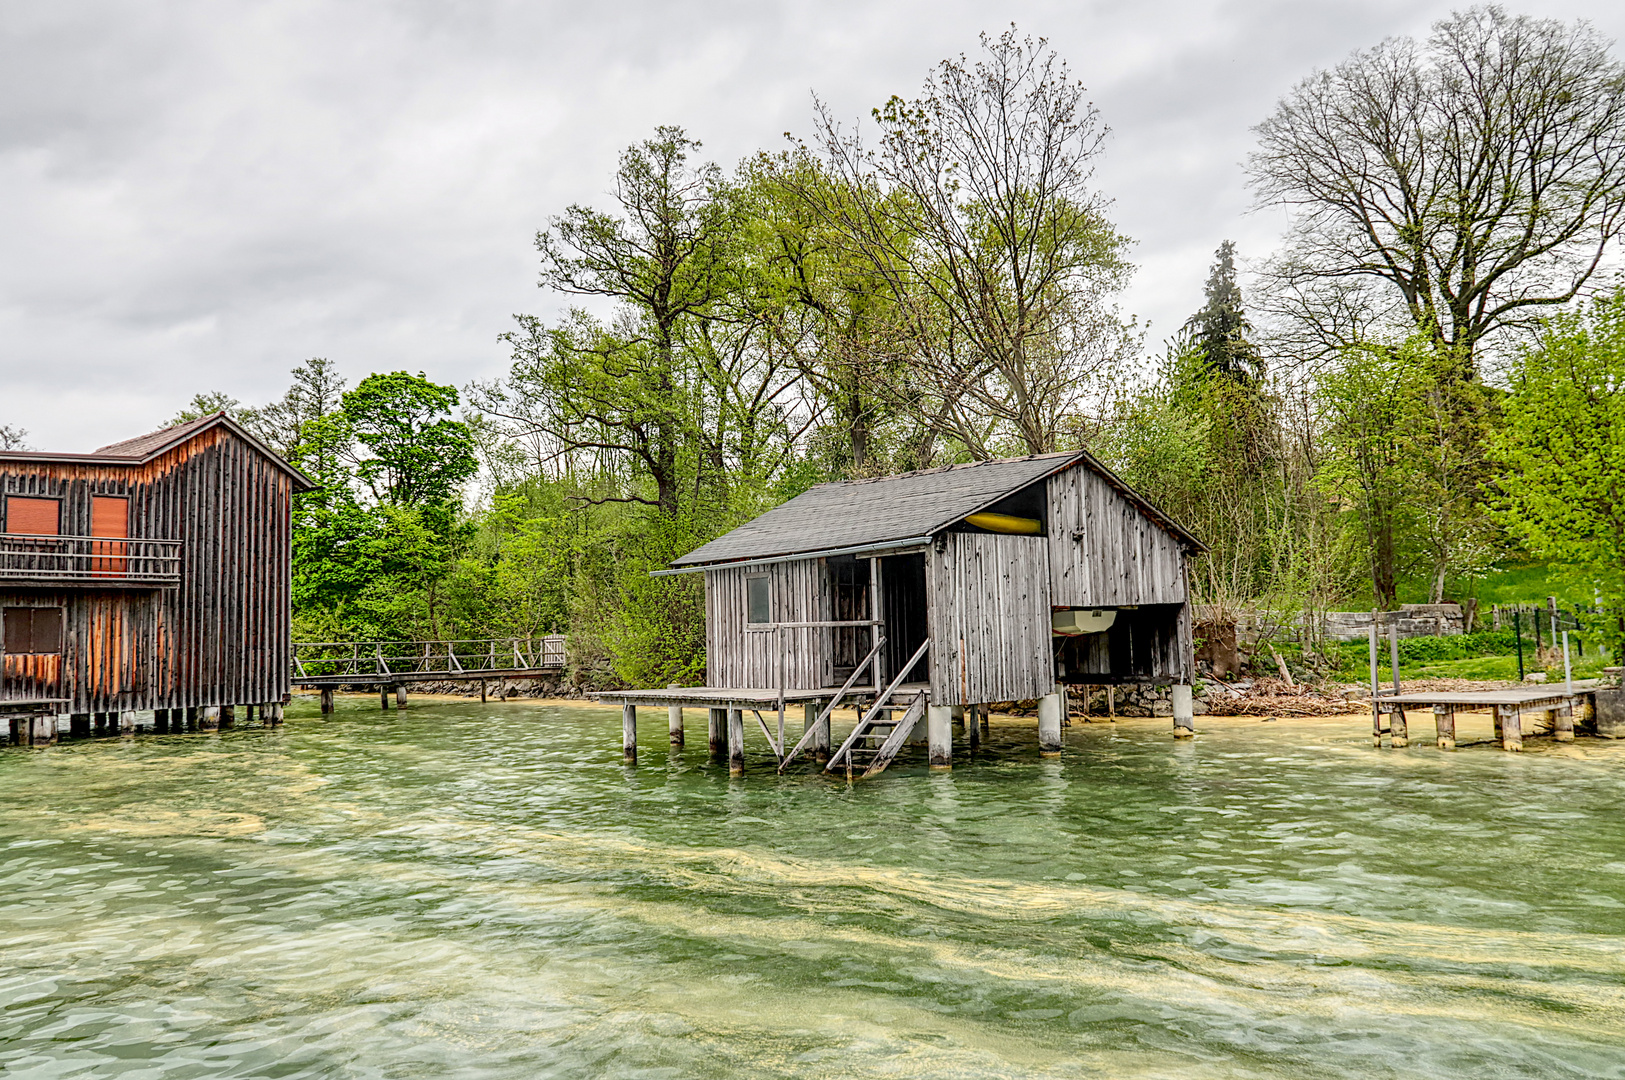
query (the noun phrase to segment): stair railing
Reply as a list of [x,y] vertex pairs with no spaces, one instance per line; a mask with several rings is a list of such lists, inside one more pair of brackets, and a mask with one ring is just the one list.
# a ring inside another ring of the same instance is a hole
[[865,729],[878,714],[885,709],[892,696],[918,662],[923,658],[929,647],[929,636],[901,668],[890,684],[886,686],[883,692],[877,695],[875,702],[863,716],[836,754],[832,755],[824,771],[832,771],[840,762],[843,756],[850,754],[852,746],[866,733]]
[[885,635],[877,635],[877,639],[869,654],[854,668],[852,673],[830,701],[820,712],[814,723],[809,727],[795,746],[782,760],[779,767],[781,774],[790,762],[810,744],[819,728],[829,719],[843,698],[851,689],[859,677],[872,662],[878,664],[878,656],[886,641]]

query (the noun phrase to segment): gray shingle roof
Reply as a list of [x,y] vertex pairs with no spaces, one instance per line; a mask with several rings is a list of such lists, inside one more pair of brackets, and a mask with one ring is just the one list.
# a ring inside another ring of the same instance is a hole
[[1039,480],[1082,462],[1097,471],[1162,526],[1199,549],[1196,539],[1125,486],[1085,452],[1069,452],[944,467],[867,480],[841,481],[817,486],[674,561],[672,567],[686,567],[887,543],[930,535]]

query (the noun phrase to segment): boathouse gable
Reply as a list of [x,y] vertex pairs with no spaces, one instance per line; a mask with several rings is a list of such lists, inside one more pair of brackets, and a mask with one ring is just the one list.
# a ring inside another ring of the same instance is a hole
[[[83,454],[0,452],[0,610],[60,612],[61,641],[41,642],[11,631],[0,636],[0,703],[49,705],[57,713],[102,714],[281,702],[289,687],[291,499],[311,482],[223,413]],[[18,627],[38,620],[17,614],[5,621]]]

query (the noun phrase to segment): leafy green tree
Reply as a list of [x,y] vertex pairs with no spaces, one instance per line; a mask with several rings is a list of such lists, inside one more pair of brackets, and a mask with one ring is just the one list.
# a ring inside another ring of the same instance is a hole
[[357,459],[356,475],[380,502],[399,507],[449,504],[457,500],[459,488],[479,470],[472,435],[465,423],[448,418],[459,399],[456,388],[434,384],[421,375],[398,372],[371,375],[342,397],[342,411],[350,433],[370,454]]
[[1573,569],[1584,578],[1614,613],[1615,656],[1625,644],[1625,290],[1618,290],[1578,311],[1553,316],[1535,345],[1518,353],[1510,374],[1511,391],[1503,403],[1501,421],[1491,440],[1500,520],[1531,554]]

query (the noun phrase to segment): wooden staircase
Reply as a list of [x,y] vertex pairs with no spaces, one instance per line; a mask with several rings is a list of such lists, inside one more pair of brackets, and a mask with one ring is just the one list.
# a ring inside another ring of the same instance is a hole
[[916,694],[898,719],[890,719],[885,696],[864,714],[849,736],[831,756],[825,771],[836,771],[844,768],[850,777],[862,767],[862,777],[866,778],[884,771],[895,758],[924,714],[929,694],[922,692]]

